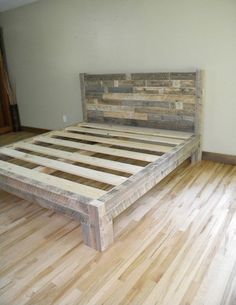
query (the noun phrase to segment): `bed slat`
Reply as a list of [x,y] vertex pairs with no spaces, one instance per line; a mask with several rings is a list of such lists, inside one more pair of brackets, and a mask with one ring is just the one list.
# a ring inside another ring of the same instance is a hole
[[123,147],[129,148],[140,149],[156,152],[162,153],[170,151],[173,148],[169,146],[156,145],[139,142],[133,142],[129,141],[112,139],[106,138],[97,137],[85,135],[82,135],[69,132],[56,131],[51,135],[81,140],[107,144]]
[[109,160],[101,158],[92,157],[90,156],[86,156],[77,152],[72,153],[58,149],[50,148],[24,142],[22,142],[15,144],[14,147],[23,149],[55,157],[61,158],[72,161],[77,162],[79,162],[92,165],[94,166],[101,167],[114,170],[131,174],[134,174],[141,170],[144,167],[140,166],[134,165],[116,161]]
[[124,126],[120,125],[120,126],[116,125],[106,124],[91,123],[83,122],[84,123],[79,123],[78,126],[107,130],[111,131],[111,130],[115,131],[119,131],[127,133],[145,135],[151,136],[149,135],[163,137],[174,139],[180,139],[184,140],[189,138],[193,134],[191,133],[190,133],[178,131],[155,129],[138,127]]
[[95,170],[82,167],[70,164],[60,161],[54,160],[25,153],[18,151],[14,149],[6,148],[0,148],[0,154],[2,154],[18,159],[32,163],[51,168],[67,173],[98,181],[112,185],[119,185],[127,179],[124,177],[120,176]]
[[72,141],[66,140],[62,140],[53,138],[46,136],[38,136],[34,138],[35,143],[36,142],[41,142],[51,144],[60,145],[66,147],[74,148],[77,149],[90,151],[98,153],[111,155],[120,157],[149,162],[153,162],[159,158],[160,157],[155,155],[149,154],[141,153],[118,149],[106,147],[104,147],[97,145],[93,145],[81,143],[77,143]]
[[65,179],[52,176],[26,168],[0,160],[0,175],[7,177],[9,176],[14,177],[17,179],[26,178],[30,180],[35,181],[44,185],[47,185],[55,187],[65,191],[72,192],[81,196],[85,196],[85,197],[94,199],[98,198],[107,192],[96,188],[69,181]]
[[105,136],[128,138],[128,139],[132,139],[144,141],[157,143],[162,144],[162,143],[171,145],[175,145],[179,144],[183,141],[178,139],[173,139],[162,137],[145,135],[141,135],[123,132],[105,130],[102,130],[90,128],[83,128],[77,127],[71,126],[73,127],[67,127],[66,130],[71,131],[77,131],[77,132],[93,134]]

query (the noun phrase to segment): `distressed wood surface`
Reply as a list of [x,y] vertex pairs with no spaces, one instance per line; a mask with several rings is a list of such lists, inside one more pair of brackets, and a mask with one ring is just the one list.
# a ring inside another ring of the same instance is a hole
[[89,198],[97,198],[104,194],[104,191],[88,186],[77,183],[64,179],[37,172],[33,170],[17,165],[0,160],[0,173],[1,177],[10,177],[15,178],[20,181],[24,181],[31,184],[36,186],[38,185],[42,185],[42,188],[59,190],[58,191],[68,193],[86,196]]
[[90,169],[83,167],[66,163],[61,161],[54,160],[43,157],[36,156],[28,153],[24,153],[10,148],[0,148],[0,154],[8,156],[21,160],[29,162],[50,168],[58,170],[75,175],[102,182],[113,185],[118,185],[125,181],[126,178],[118,175],[114,175],[109,173],[105,173],[101,171]]
[[79,126],[91,128],[95,128],[99,130],[106,130],[107,132],[112,131],[117,131],[125,133],[135,134],[149,136],[155,136],[174,139],[188,139],[192,134],[193,133],[185,132],[159,129],[145,128],[138,127],[126,126],[107,124],[103,124],[91,123],[83,122],[78,124]]
[[171,138],[173,139],[168,138],[149,135],[148,134],[144,135],[134,134],[122,132],[106,130],[102,130],[90,128],[86,128],[74,126],[66,128],[66,130],[80,132],[78,133],[93,134],[103,136],[118,138],[126,138],[130,139],[139,140],[146,142],[152,142],[162,144],[160,143],[174,145],[179,144],[183,141],[176,139]]
[[154,162],[151,163],[142,170],[138,174],[134,175],[120,185],[114,188],[109,192],[103,195],[99,200],[104,202],[107,212],[111,218],[114,218],[131,205],[171,172],[180,164],[188,158],[195,152],[198,147],[199,142],[199,138],[194,136],[182,144],[177,146],[170,152],[165,154],[160,158]]
[[134,174],[141,170],[142,168],[141,166],[129,164],[123,162],[108,160],[101,158],[99,158],[82,154],[77,152],[73,152],[73,153],[58,149],[50,148],[38,145],[28,143],[24,142],[21,142],[12,146],[19,149],[23,149],[27,151],[34,152],[42,154],[68,160],[70,161],[79,162],[96,166],[101,168],[105,168],[118,171],[127,173]]
[[143,73],[121,74],[82,74],[83,81],[81,84],[84,93],[83,102],[85,114],[85,118],[88,122],[109,123],[125,125],[178,130],[192,132],[197,129],[198,119],[198,112],[196,97],[199,92],[199,85],[197,72],[179,72],[168,73],[163,72],[161,73]]
[[43,143],[53,144],[62,146],[74,148],[80,150],[84,150],[108,155],[112,155],[126,158],[130,158],[136,160],[140,160],[148,162],[152,162],[158,158],[158,156],[150,154],[130,151],[128,150],[123,150],[115,148],[105,147],[97,145],[93,145],[81,143],[73,142],[73,141],[57,139],[45,136],[39,136],[34,138],[34,142]]
[[128,148],[132,148],[154,152],[166,152],[170,150],[171,150],[171,146],[155,144],[144,143],[136,141],[123,140],[111,139],[108,137],[102,138],[104,137],[97,137],[88,135],[84,135],[76,133],[69,132],[55,131],[52,136],[56,136],[64,138],[76,139],[80,140],[89,141],[97,143],[101,143]]

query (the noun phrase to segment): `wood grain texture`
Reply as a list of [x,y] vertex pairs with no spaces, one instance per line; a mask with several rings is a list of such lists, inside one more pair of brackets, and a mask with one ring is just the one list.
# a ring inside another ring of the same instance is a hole
[[105,147],[102,146],[73,142],[74,141],[55,139],[50,137],[44,136],[39,136],[34,138],[34,142],[43,143],[53,144],[62,146],[67,147],[74,148],[79,150],[83,150],[91,152],[99,153],[108,155],[112,155],[126,158],[130,158],[136,160],[140,160],[144,161],[149,162],[155,161],[158,157],[158,156],[151,154],[130,151],[128,150],[123,150],[115,148]]
[[104,168],[113,170],[132,174],[136,173],[142,169],[142,167],[140,166],[129,164],[123,162],[108,160],[102,158],[98,158],[91,156],[86,155],[76,152],[72,153],[67,151],[51,148],[46,147],[38,145],[22,142],[19,143],[14,145],[13,144],[14,148],[23,149],[27,151],[34,152],[42,154],[46,154],[46,155],[63,159],[75,162],[80,162],[85,164],[89,164],[100,168]]
[[103,195],[99,200],[104,202],[107,212],[112,219],[121,213],[160,181],[172,171],[180,164],[192,155],[196,150],[198,146],[199,142],[199,138],[193,137],[188,140],[172,149],[170,152],[165,154],[156,161],[151,163],[138,173],[132,176],[120,185],[114,188],[109,192]]
[[84,140],[84,141],[107,144],[114,146],[137,149],[154,152],[167,152],[171,150],[171,146],[165,145],[154,144],[144,143],[136,141],[126,140],[122,140],[112,139],[108,137],[97,137],[88,135],[84,135],[70,132],[67,130],[69,132],[58,131],[53,132],[53,136],[57,137],[73,139]]
[[57,170],[74,175],[84,177],[93,180],[102,182],[113,185],[117,185],[125,181],[126,179],[125,177],[108,173],[79,166],[75,165],[69,164],[65,162],[54,160],[48,158],[36,156],[32,154],[26,153],[21,152],[15,149],[9,148],[0,148],[0,154],[21,160],[31,163]]
[[84,95],[83,104],[86,108],[86,112],[85,117],[88,122],[109,123],[124,125],[143,126],[153,128],[157,128],[177,130],[192,132],[198,129],[198,118],[199,109],[198,104],[200,104],[201,98],[199,94],[201,90],[201,82],[199,82],[199,72],[162,72],[160,73],[142,73],[120,74],[81,74],[85,80],[81,86],[84,86]]
[[153,305],[187,305],[234,305],[236,286],[236,240],[235,236],[236,218],[235,206],[236,202],[236,167],[207,161],[189,167],[188,161],[179,167],[115,220],[114,225],[115,242],[106,252],[100,253],[84,245],[82,241],[81,227],[79,223],[24,200],[20,199],[0,190],[0,285],[0,303],[6,305],[27,305],[40,304],[63,305],[67,304],[74,305],[94,304],[99,305],[138,305],[142,304]]
[[80,82],[81,98],[82,104],[83,118],[86,122],[87,119],[86,107],[85,102],[86,104],[85,99],[85,89],[84,78],[84,74],[81,73],[80,76]]

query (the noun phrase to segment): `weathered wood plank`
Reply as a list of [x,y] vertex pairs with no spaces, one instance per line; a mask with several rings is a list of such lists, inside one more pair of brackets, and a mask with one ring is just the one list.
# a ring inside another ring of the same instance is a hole
[[116,118],[127,119],[131,119],[142,120],[147,121],[148,117],[149,116],[145,113],[137,113],[133,111],[128,112],[122,111],[113,112],[109,111],[103,111],[103,116],[106,117]]
[[84,243],[90,247],[94,248],[99,251],[103,251],[107,248],[112,244],[114,239],[113,226],[113,220],[109,218],[105,210],[105,206],[104,206],[103,202],[99,202],[98,200],[90,202],[92,203],[88,206],[89,212],[89,222],[82,224],[82,230]]
[[121,185],[114,188],[106,194],[98,199],[103,202],[104,202],[107,212],[112,219],[118,215],[144,194],[172,171],[180,164],[185,160],[191,156],[194,151],[198,148],[199,141],[199,137],[193,136],[188,140],[181,144],[173,148],[171,152],[165,154],[156,161],[150,164],[137,174],[133,176],[128,179]]
[[38,186],[31,186],[33,185],[28,186],[27,184],[15,179],[8,177],[4,177],[0,175],[0,188],[11,194],[24,199],[30,202],[37,203],[43,207],[61,213],[81,222],[85,224],[89,222],[88,209],[88,204],[84,204],[82,205],[80,201],[73,198],[72,199],[67,196],[66,197],[61,194],[55,194],[52,190],[48,191],[42,189]]
[[134,80],[138,80],[142,79],[149,80],[169,80],[170,78],[170,73],[168,72],[161,72],[157,73],[133,73],[131,74],[131,78]]
[[68,160],[81,163],[88,164],[95,166],[127,173],[134,174],[141,170],[143,168],[140,166],[134,165],[116,161],[108,160],[106,159],[93,157],[81,154],[77,152],[72,153],[58,149],[48,148],[43,146],[31,144],[23,142],[15,145],[14,146],[14,147],[43,154]]
[[190,133],[183,132],[179,131],[167,130],[156,129],[146,128],[127,126],[123,126],[107,124],[103,124],[91,123],[83,122],[78,124],[78,126],[81,126],[91,128],[95,128],[104,130],[111,131],[111,130],[124,132],[133,134],[137,134],[151,136],[156,136],[174,139],[187,139],[193,135]]
[[82,106],[83,116],[83,120],[86,121],[87,119],[87,112],[86,105],[85,90],[86,92],[85,87],[84,78],[84,74],[81,73],[80,76],[80,84],[81,96]]
[[[195,107],[196,108],[195,113],[194,130],[195,134],[201,136],[201,130],[202,126],[201,122],[202,116],[202,107],[203,91],[203,87],[202,82],[203,84],[203,80],[204,74],[203,76],[203,71],[198,70],[196,74],[196,95],[195,100],[196,98]],[[202,146],[201,141],[199,141],[199,145],[197,150],[194,153],[191,158],[191,160],[193,164],[197,162],[201,161],[202,157]]]
[[98,143],[110,144],[111,145],[129,148],[133,148],[137,149],[146,150],[154,152],[166,152],[170,150],[171,150],[171,146],[157,145],[139,142],[120,140],[98,137],[86,135],[77,134],[77,133],[58,131],[53,132],[53,136],[75,139],[76,139]]
[[[131,73],[114,75],[114,74],[93,75],[86,80],[86,88],[87,119],[89,122],[104,123],[110,123],[122,125],[156,128],[176,130],[190,132],[194,131],[196,108],[195,110],[196,98],[196,85],[197,79],[196,72],[152,72],[148,73]],[[179,116],[193,117],[192,124],[189,119]],[[160,115],[166,116],[160,118]],[[188,106],[192,106],[191,110]]]
[[103,100],[129,100],[148,101],[159,101],[176,102],[180,101],[182,102],[195,104],[195,99],[193,95],[188,95],[168,94],[165,95],[161,94],[149,94],[129,93],[104,93],[103,96]]
[[174,73],[170,73],[170,79],[173,80],[195,80],[196,78],[196,73],[194,72],[172,72]]
[[153,162],[155,160],[159,158],[160,157],[155,155],[149,154],[141,153],[125,150],[118,149],[107,147],[103,147],[98,145],[94,145],[79,143],[67,140],[62,140],[44,136],[38,136],[34,138],[34,142],[39,142],[58,145],[66,147],[74,148],[79,150],[83,150],[90,151],[97,153],[106,154],[110,155],[115,156],[137,160],[149,162]]
[[119,73],[121,74],[84,74],[84,78],[86,81],[91,80],[95,81],[96,80],[125,80],[126,78],[126,74]]
[[82,177],[112,185],[118,185],[126,180],[126,178],[121,176],[108,173],[79,166],[51,159],[44,157],[37,156],[30,154],[21,152],[14,149],[8,148],[0,148],[0,154],[6,155],[17,159],[43,166],[58,170],[63,172]]
[[42,173],[7,162],[0,160],[0,176],[11,177],[14,179],[17,179],[21,181],[26,181],[26,183],[39,186],[41,185],[47,190],[53,191],[53,188],[60,193],[64,192],[69,194],[73,193],[80,196],[81,202],[89,200],[83,197],[94,198],[98,198],[106,193],[105,191],[92,187],[73,182],[65,179],[52,176]]
[[151,118],[153,119],[150,118],[146,121],[142,120],[128,119],[113,118],[109,117],[95,116],[91,116],[89,112],[88,114],[89,122],[92,118],[92,122],[96,123],[107,124],[122,125],[128,126],[147,127],[147,123],[150,128],[156,129],[160,129],[177,130],[186,132],[193,133],[194,129],[193,127],[193,123],[191,124],[188,122],[174,121],[173,119],[174,124],[167,120],[163,120],[161,121],[156,119],[160,116],[158,116]]
[[141,140],[146,142],[163,143],[173,145],[179,144],[183,141],[181,140],[155,136],[149,135],[143,135],[139,134],[115,131],[104,130],[89,128],[85,128],[75,127],[74,126],[66,128],[66,130],[73,131],[77,131],[77,132],[93,134],[106,136],[111,137],[117,137],[133,139]]
[[125,100],[127,101],[119,100],[103,100],[100,98],[87,98],[87,110],[98,111],[107,111],[114,112],[118,111],[137,112],[141,112],[142,109],[145,109],[145,112],[155,112],[160,111],[161,114],[166,112],[173,111],[173,114],[184,112],[184,111],[194,116],[195,110],[195,105],[187,103],[181,102],[157,101],[153,102],[147,101],[132,101]]
[[183,87],[185,88],[180,87],[180,83],[178,83],[178,87],[162,87],[148,86],[140,87],[142,86],[137,87],[133,87],[133,92],[135,93],[139,93],[146,94],[144,93],[154,94],[158,94],[156,95],[163,94],[171,94],[180,95],[180,99],[182,94],[187,95],[195,95],[195,88],[187,87]]

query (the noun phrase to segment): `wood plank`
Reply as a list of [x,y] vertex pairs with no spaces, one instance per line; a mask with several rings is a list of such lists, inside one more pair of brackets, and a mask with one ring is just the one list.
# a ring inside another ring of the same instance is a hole
[[77,139],[81,140],[107,144],[111,145],[124,147],[128,148],[132,148],[151,151],[156,152],[167,152],[171,150],[171,147],[167,146],[150,144],[130,141],[120,140],[105,138],[77,134],[75,133],[59,131],[55,131],[52,135],[54,136],[58,136],[68,138]]
[[80,86],[81,94],[82,106],[83,116],[83,120],[86,121],[87,119],[87,113],[86,104],[85,93],[85,89],[84,78],[85,74],[81,73],[80,76]]
[[20,180],[10,178],[8,174],[7,177],[0,174],[0,188],[5,191],[30,202],[37,203],[43,207],[63,214],[68,216],[82,223],[88,223],[89,219],[88,215],[86,210],[88,210],[88,205],[87,201],[92,199],[87,197],[82,197],[80,196],[78,200],[72,199],[67,193],[66,197],[61,194],[56,194],[51,190],[46,190],[39,187],[28,185]]
[[103,111],[103,116],[105,117],[114,118],[129,119],[142,120],[146,121],[148,120],[148,116],[147,113],[138,113],[134,111],[127,112],[123,111],[112,112],[110,111]]
[[72,141],[66,140],[62,140],[53,138],[46,136],[38,136],[33,139],[35,143],[36,142],[39,142],[58,145],[66,147],[73,148],[80,150],[92,151],[92,152],[110,155],[115,156],[137,160],[148,162],[152,162],[158,159],[160,157],[155,155],[142,153],[135,152],[107,147],[103,147],[98,145],[94,145],[81,143],[77,143]]
[[162,143],[172,145],[180,144],[183,140],[161,137],[149,135],[142,135],[131,133],[114,131],[104,130],[102,130],[90,128],[77,127],[71,126],[73,127],[67,127],[66,130],[72,131],[76,131],[84,133],[94,134],[107,136],[120,137],[144,141],[158,143]]
[[126,73],[125,79],[114,79],[114,75],[108,74],[103,75],[105,79],[94,78],[86,80],[84,85],[87,121],[91,122],[144,127],[192,132],[198,129],[197,124],[198,119],[194,119],[197,112],[196,101],[196,97],[198,94],[196,89],[197,77],[197,71],[192,72],[184,72],[178,73],[174,72],[152,73]]
[[160,94],[151,94],[131,93],[104,93],[103,95],[103,99],[106,100],[130,100],[149,101],[155,101],[172,102],[181,101],[185,103],[195,104],[195,97],[192,95],[181,95],[181,96],[177,94],[164,94],[166,95]]
[[44,185],[45,188],[53,187],[62,191],[65,191],[70,193],[74,193],[78,195],[83,196],[90,198],[98,198],[106,193],[105,191],[92,187],[73,182],[65,179],[52,176],[26,168],[16,165],[0,160],[0,175],[8,177],[12,177],[19,180],[24,179]]
[[50,159],[21,152],[14,149],[8,148],[0,148],[0,154],[6,155],[17,159],[47,167],[51,168],[67,173],[86,178],[93,180],[98,181],[112,185],[118,185],[125,181],[127,178],[117,175],[115,175],[96,170],[90,169],[83,167],[67,163],[60,161]]
[[178,86],[179,85],[178,87],[170,87],[152,86],[145,86],[133,87],[134,92],[136,93],[140,93],[165,94],[180,94],[178,95],[184,94],[191,95],[195,95],[195,89],[193,85],[193,87],[189,87],[181,88],[179,82]]
[[166,176],[180,164],[185,160],[190,157],[197,148],[199,144],[199,136],[195,137],[194,136],[185,142],[173,148],[172,151],[167,154],[165,154],[156,161],[146,166],[142,171],[126,180],[124,183],[114,188],[99,199],[99,201],[103,201],[105,203],[107,211],[109,211],[111,217],[115,217],[118,215],[128,207],[135,201],[143,195],[154,186],[162,179]]
[[129,126],[115,125],[109,124],[91,123],[83,122],[78,124],[78,126],[86,127],[91,128],[102,129],[110,131],[110,130],[114,131],[118,131],[135,134],[164,137],[174,139],[187,139],[193,135],[192,133],[177,131],[159,129],[147,128],[135,127]]
[[141,170],[143,167],[126,163],[99,158],[89,156],[78,153],[79,152],[72,153],[58,149],[48,148],[43,146],[37,145],[32,144],[24,142],[21,142],[13,146],[15,147],[35,152],[68,160],[76,162],[79,162],[92,165],[95,166],[114,170],[127,173],[134,174]]
[[[87,110],[91,112],[92,111],[96,111],[96,112],[100,111],[105,113],[106,112],[130,113],[134,112],[138,114],[138,113],[145,114],[153,113],[161,115],[177,115],[194,116],[195,110],[195,105],[191,104],[186,104],[182,103],[182,109],[178,109],[178,104],[176,103],[170,103],[167,105],[163,106],[162,104],[163,102],[158,103],[161,105],[152,105],[154,106],[146,105],[136,105],[130,106],[122,105],[113,105],[107,104],[103,102],[98,102],[98,103],[92,100],[90,101],[87,104]],[[134,116],[132,119],[136,119]],[[125,118],[124,115],[123,118]],[[130,118],[132,117],[127,117]]]
[[106,74],[89,74],[85,73],[84,76],[85,81],[95,81],[118,80],[125,80],[126,78],[126,74],[122,73]]

